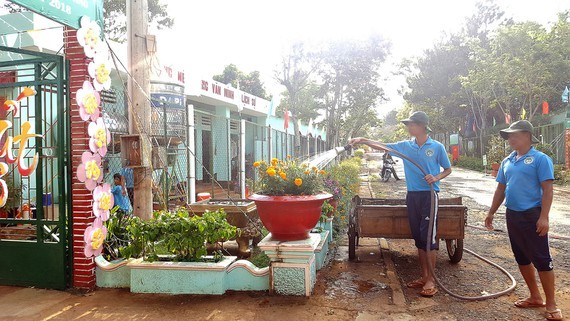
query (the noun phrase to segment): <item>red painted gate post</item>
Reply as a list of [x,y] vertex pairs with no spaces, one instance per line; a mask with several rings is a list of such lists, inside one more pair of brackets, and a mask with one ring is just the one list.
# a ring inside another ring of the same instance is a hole
[[88,142],[87,123],[80,118],[78,105],[75,99],[75,93],[81,88],[85,80],[90,80],[87,67],[91,60],[85,55],[83,47],[79,44],[76,38],[76,30],[69,27],[64,27],[64,50],[66,58],[70,61],[69,86],[67,91],[71,99],[69,110],[71,129],[71,152],[72,158],[71,162],[72,166],[71,207],[70,219],[72,220],[72,249],[73,253],[72,266],[72,284],[73,288],[90,289],[95,288],[95,266],[94,259],[85,257],[83,236],[86,228],[93,221],[92,202],[92,193],[77,178],[76,173],[81,160],[81,156],[84,151],[89,150]]

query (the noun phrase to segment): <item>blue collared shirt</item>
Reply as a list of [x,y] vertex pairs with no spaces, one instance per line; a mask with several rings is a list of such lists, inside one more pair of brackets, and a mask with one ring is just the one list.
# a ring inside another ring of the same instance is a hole
[[506,185],[505,194],[505,206],[510,209],[516,211],[525,211],[532,208],[541,206],[543,192],[541,183],[547,180],[554,180],[554,167],[551,158],[545,154],[531,147],[529,151],[518,159],[516,159],[516,151],[512,153],[506,158],[502,162],[495,180],[499,183]]
[[123,195],[122,192],[122,186],[120,185],[116,185],[112,187],[111,192],[113,194],[114,198],[114,206],[118,205],[120,210],[122,210],[126,212],[130,212],[130,202],[128,196],[129,195]]
[[[402,141],[396,143],[386,144],[386,146],[410,158],[416,162],[429,174],[434,176],[441,173],[441,168],[448,169],[451,165],[445,147],[440,143],[428,137],[427,141],[421,147],[417,144],[415,139]],[[404,170],[406,178],[407,191],[430,191],[430,186],[425,180],[425,175],[413,164],[404,158]],[[439,181],[433,184],[434,190],[439,192]],[[394,157],[399,155],[392,154]]]

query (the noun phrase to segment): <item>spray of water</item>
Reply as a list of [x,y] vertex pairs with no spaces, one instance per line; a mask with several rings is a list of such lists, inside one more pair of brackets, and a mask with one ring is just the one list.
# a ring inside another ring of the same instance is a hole
[[342,147],[338,147],[317,155],[310,157],[302,163],[307,163],[311,167],[316,167],[320,169],[324,168],[339,155],[344,152],[350,150],[350,145]]

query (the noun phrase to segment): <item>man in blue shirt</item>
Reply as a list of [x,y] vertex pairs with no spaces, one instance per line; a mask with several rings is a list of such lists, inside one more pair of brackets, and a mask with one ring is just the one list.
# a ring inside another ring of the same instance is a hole
[[[498,184],[493,199],[491,207],[485,220],[485,224],[488,229],[493,230],[493,217],[499,207],[505,199],[507,227],[512,250],[522,275],[528,287],[530,294],[528,298],[516,301],[515,306],[520,308],[545,307],[547,320],[562,320],[562,313],[557,307],[555,299],[555,279],[552,260],[549,249],[548,237],[549,223],[549,213],[553,198],[553,187],[554,173],[552,160],[548,156],[532,147],[532,143],[538,143],[537,139],[532,135],[533,127],[531,123],[525,120],[512,123],[510,127],[500,131],[501,136],[508,141],[514,152],[502,161],[496,180]],[[546,298],[544,302],[539,291],[535,275],[537,269]]]
[[[439,193],[439,181],[451,174],[451,165],[444,146],[440,143],[430,138],[428,134],[431,130],[429,126],[429,118],[423,111],[413,112],[409,118],[401,121],[406,125],[410,135],[413,139],[385,145],[387,147],[401,153],[417,162],[428,174],[424,175],[421,170],[404,158],[404,171],[406,179],[407,191],[406,202],[410,227],[418,252],[421,268],[421,278],[406,284],[411,288],[422,288],[420,295],[430,297],[437,293],[436,284],[427,262],[431,262],[434,270],[436,261],[437,247],[435,222],[430,245],[430,251],[426,253],[431,201],[430,183],[435,191]],[[362,143],[376,149],[385,149],[385,147],[374,141],[364,138],[356,138],[349,141],[351,145]]]
[[119,212],[124,215],[130,213],[131,208],[127,191],[125,184],[125,180],[123,176],[118,173],[113,175],[114,181],[115,186],[110,190],[114,197],[114,205],[119,207]]

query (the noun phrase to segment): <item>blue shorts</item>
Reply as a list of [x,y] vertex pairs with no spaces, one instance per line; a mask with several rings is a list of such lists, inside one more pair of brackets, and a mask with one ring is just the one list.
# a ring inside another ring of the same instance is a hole
[[[407,210],[411,232],[417,248],[421,250],[426,250],[429,225],[429,221],[431,201],[431,191],[413,191],[407,193],[406,200]],[[437,219],[438,193],[435,194],[436,209],[434,216],[435,221],[434,223],[431,244],[430,246],[431,250],[439,250],[437,241],[436,243]]]
[[551,271],[553,268],[552,258],[550,254],[548,235],[540,236],[536,231],[536,224],[540,216],[541,210],[540,206],[524,211],[515,211],[507,208],[506,215],[507,228],[512,250],[516,261],[520,265],[528,265],[532,263],[538,271]]

